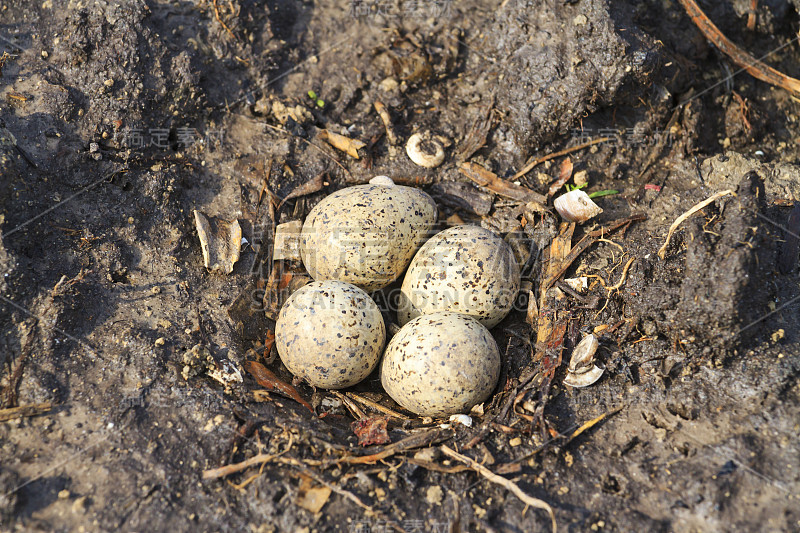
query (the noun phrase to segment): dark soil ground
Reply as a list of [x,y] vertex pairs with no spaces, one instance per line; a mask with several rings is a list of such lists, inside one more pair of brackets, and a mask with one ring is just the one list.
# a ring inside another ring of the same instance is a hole
[[[302,219],[315,203],[337,188],[382,174],[426,185],[465,179],[457,165],[471,160],[508,179],[530,159],[607,135],[613,139],[570,154],[576,171],[588,171],[589,191],[620,190],[597,201],[605,212],[576,231],[576,235],[635,213],[648,216],[587,249],[565,275],[599,275],[609,286],[618,282],[627,259],[635,259],[618,291],[594,283],[595,309],[569,297],[556,312],[568,325],[563,362],[545,399],[530,385],[513,411],[501,411],[521,378],[542,365],[530,356],[535,333],[519,309],[493,330],[505,355],[503,380],[472,428],[455,427],[446,442],[553,506],[560,531],[787,531],[800,529],[800,277],[785,227],[794,202],[800,201],[800,105],[796,97],[751,78],[706,41],[676,1],[307,1],[0,1],[0,156],[0,409],[52,402],[50,412],[0,423],[0,529],[11,531],[222,531],[544,531],[549,517],[471,471],[461,471],[436,448],[408,451],[370,465],[335,465],[335,459],[362,453],[350,428],[351,416],[331,393],[297,385],[323,419],[278,394],[256,402],[257,383],[249,376],[227,388],[205,375],[183,379],[183,353],[203,343],[221,366],[241,368],[273,325],[259,308],[270,235],[255,208],[265,179],[280,198],[325,171],[326,187],[283,204],[276,222]],[[747,30],[748,0],[700,3],[725,35],[778,70],[799,78],[796,6],[786,0],[759,1],[755,27]],[[231,275],[206,271],[192,213],[194,209],[240,223],[249,242]],[[569,350],[582,334],[608,324],[598,356],[607,369],[601,380],[584,390],[562,386]],[[431,171],[413,165],[401,146],[412,132],[427,129],[449,140],[445,164]],[[203,480],[202,471],[249,458],[260,451],[285,458],[217,480]],[[662,261],[657,254],[674,219],[697,203],[724,189],[736,190],[680,225]],[[315,136],[323,128],[367,142],[360,161],[330,148]],[[529,171],[521,183],[543,194],[556,176],[563,157]],[[497,198],[485,223],[511,232],[505,199]],[[323,481],[335,489],[317,514],[301,506],[303,494],[320,494]],[[417,421],[389,427],[393,442],[440,422]],[[373,106],[376,100],[387,106],[399,142],[393,147]],[[356,389],[392,407],[374,376]],[[524,406],[544,407],[548,439]],[[580,425],[608,412],[609,416],[571,441],[567,439]],[[288,382],[292,379],[276,359],[267,366]],[[538,268],[527,278],[534,288],[541,282]],[[442,219],[454,211],[442,203]]]

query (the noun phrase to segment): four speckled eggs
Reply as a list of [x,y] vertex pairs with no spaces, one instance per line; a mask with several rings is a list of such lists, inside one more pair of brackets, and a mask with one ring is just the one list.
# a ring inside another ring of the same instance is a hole
[[379,363],[385,342],[385,326],[379,309],[366,292],[385,288],[408,268],[401,290],[398,318],[403,326],[390,342],[383,357],[380,374],[384,390],[403,407],[420,415],[435,416],[464,412],[484,400],[494,391],[500,371],[500,354],[488,329],[501,321],[511,309],[520,285],[520,271],[509,245],[490,231],[476,226],[457,226],[441,232],[424,242],[436,221],[437,205],[427,194],[409,187],[396,186],[389,180],[340,190],[323,199],[307,216],[300,239],[301,256],[308,272],[316,281],[294,292],[281,309],[276,325],[276,345],[283,364],[294,374],[314,386],[331,389],[350,387],[367,377]]

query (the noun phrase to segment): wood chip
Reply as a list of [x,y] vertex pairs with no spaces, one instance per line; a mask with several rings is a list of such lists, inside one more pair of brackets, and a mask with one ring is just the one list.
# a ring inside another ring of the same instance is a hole
[[328,500],[332,492],[332,488],[322,485],[314,485],[312,477],[302,475],[302,481],[300,485],[295,503],[299,506],[314,514],[319,513]]
[[335,148],[346,153],[351,157],[355,159],[359,159],[358,150],[363,148],[367,145],[360,140],[354,139],[338,134],[326,129],[319,130],[318,137]]

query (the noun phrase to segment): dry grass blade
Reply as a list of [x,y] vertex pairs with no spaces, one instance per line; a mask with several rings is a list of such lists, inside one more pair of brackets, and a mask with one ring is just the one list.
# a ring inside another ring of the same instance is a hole
[[366,406],[377,411],[389,416],[400,419],[409,419],[409,417],[403,414],[386,407],[380,404],[358,394],[350,392],[346,392],[345,395],[351,399],[361,403]]
[[800,80],[788,76],[763,63],[740,48],[726,37],[714,24],[702,10],[694,0],[678,0],[681,4],[693,22],[710,41],[738,65],[754,77],[769,84],[780,87],[796,95],[800,95]]
[[726,190],[717,193],[705,200],[697,204],[676,219],[670,227],[668,233],[666,240],[658,252],[659,258],[663,260],[665,258],[666,250],[670,242],[672,236],[676,229],[686,220],[694,214],[715,201],[720,198],[729,195],[735,195],[735,192],[731,190]]
[[557,533],[557,524],[555,516],[551,506],[542,500],[528,495],[513,482],[494,473],[484,466],[478,463],[472,459],[458,453],[444,445],[443,444],[440,448],[445,454],[466,464],[472,469],[482,475],[487,479],[492,482],[502,486],[510,491],[528,506],[541,509],[547,511],[551,519],[553,533]]

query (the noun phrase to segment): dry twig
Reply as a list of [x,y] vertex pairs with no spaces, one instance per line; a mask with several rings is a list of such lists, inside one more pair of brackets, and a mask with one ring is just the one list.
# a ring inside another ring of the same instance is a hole
[[382,450],[374,454],[362,456],[347,456],[338,460],[337,463],[356,464],[371,464],[402,452],[412,449],[429,446],[443,441],[452,437],[454,433],[450,430],[446,430],[439,428],[412,435],[394,443],[384,446]]
[[403,414],[393,410],[358,394],[350,392],[346,392],[345,395],[349,398],[358,402],[372,409],[392,417],[400,419],[409,419],[409,417]]
[[52,408],[52,404],[48,402],[41,403],[3,409],[0,409],[0,422],[2,422],[19,418],[36,416],[47,412]]
[[533,160],[527,164],[513,176],[513,179],[519,179],[532,169],[540,164],[552,159],[583,149],[590,147],[593,145],[612,140],[612,137],[602,137],[584,143],[549,154]]

